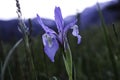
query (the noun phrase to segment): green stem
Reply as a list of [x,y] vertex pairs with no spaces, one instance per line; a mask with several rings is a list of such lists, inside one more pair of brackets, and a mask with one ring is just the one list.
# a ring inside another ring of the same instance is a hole
[[64,51],[65,55],[64,53],[63,57],[66,69],[69,79],[70,80],[72,80],[72,55],[70,47],[68,43],[67,38],[65,38],[64,47]]

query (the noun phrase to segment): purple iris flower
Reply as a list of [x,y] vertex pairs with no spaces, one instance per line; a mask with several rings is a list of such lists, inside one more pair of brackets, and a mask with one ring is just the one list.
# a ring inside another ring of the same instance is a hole
[[65,27],[64,22],[61,12],[60,7],[55,7],[54,13],[55,15],[55,20],[57,27],[58,32],[56,32],[48,27],[49,26],[44,25],[44,24],[41,19],[39,15],[37,13],[37,18],[40,25],[41,25],[45,32],[42,36],[43,43],[44,47],[44,50],[45,52],[52,62],[54,62],[54,57],[56,53],[59,48],[59,44],[62,45],[64,45],[64,41],[67,35],[67,33],[69,29],[73,29],[73,33],[72,31],[73,36],[77,37],[78,39],[78,45],[81,41],[81,36],[79,34],[78,26],[76,25],[75,24],[77,20],[75,20],[69,24],[68,23]]

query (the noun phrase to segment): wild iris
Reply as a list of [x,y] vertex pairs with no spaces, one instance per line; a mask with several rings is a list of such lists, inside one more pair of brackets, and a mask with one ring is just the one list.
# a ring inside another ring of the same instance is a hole
[[71,23],[66,25],[65,27],[64,23],[63,18],[62,16],[60,7],[55,7],[54,13],[55,15],[55,20],[57,27],[58,32],[56,32],[48,27],[49,26],[44,25],[44,24],[41,19],[39,15],[37,13],[37,18],[40,25],[41,25],[45,32],[42,36],[42,38],[44,46],[44,50],[45,52],[52,62],[54,62],[54,57],[56,53],[56,52],[59,48],[59,41],[61,45],[64,45],[64,42],[67,36],[67,33],[69,29],[71,29],[74,31],[72,32],[73,36],[74,36],[78,38],[78,44],[79,44],[81,40],[81,36],[79,34],[78,26],[76,25],[75,24],[77,20],[72,21]]

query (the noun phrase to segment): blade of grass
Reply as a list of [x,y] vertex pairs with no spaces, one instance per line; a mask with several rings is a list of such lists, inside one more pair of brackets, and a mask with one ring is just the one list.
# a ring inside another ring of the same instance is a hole
[[73,65],[73,80],[77,80],[76,77],[77,76],[76,71],[76,67],[77,66]]
[[8,71],[10,76],[10,80],[14,80],[12,75],[9,65],[8,67]]
[[33,50],[33,46],[32,33],[33,32],[32,29],[33,27],[31,19],[27,20],[29,21],[29,36],[28,34],[29,38],[30,49],[31,51],[30,50],[31,54],[30,57],[31,55],[31,59],[34,71],[34,75],[36,79],[37,80],[37,74],[35,64],[35,58]]
[[118,40],[118,36],[115,26],[115,25],[114,23],[112,27],[113,27],[114,34],[116,38],[116,40]]
[[114,76],[114,80],[119,80],[119,75],[117,65],[115,58],[115,56],[113,52],[111,47],[111,43],[109,39],[108,32],[106,28],[106,26],[102,13],[102,11],[101,11],[99,3],[97,3],[98,10],[101,21],[101,26],[102,24],[103,33],[106,41],[107,49],[108,47],[109,57],[113,68]]
[[11,50],[10,48],[10,52],[9,50],[7,57],[5,59],[1,72],[1,80],[4,80],[4,76],[7,65],[8,65],[11,58],[15,49],[16,49],[23,40],[24,39],[20,39],[12,48]]
[[4,53],[2,41],[0,39],[0,62],[1,64],[4,59]]

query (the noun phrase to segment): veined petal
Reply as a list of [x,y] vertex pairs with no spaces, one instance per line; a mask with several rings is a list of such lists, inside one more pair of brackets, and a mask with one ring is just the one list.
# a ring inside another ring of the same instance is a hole
[[64,23],[63,18],[61,12],[60,7],[55,7],[55,12],[54,10],[55,17],[55,21],[57,26],[58,32],[59,32],[63,31]]
[[68,33],[67,32],[70,28],[74,26],[77,21],[77,19],[74,20],[70,23],[66,25],[64,29],[64,33]]
[[81,40],[81,36],[79,34],[79,30],[77,25],[75,25],[72,27],[70,28],[73,29],[73,33],[72,31],[73,36],[77,37],[78,38],[78,42],[76,43],[80,44]]
[[52,62],[54,62],[54,58],[57,51],[59,47],[59,45],[57,41],[55,36],[53,35],[55,34],[44,34],[42,37],[43,42],[44,46],[44,50],[46,54]]
[[45,31],[45,32],[54,33],[56,34],[56,32],[45,25],[44,24],[39,15],[37,13],[37,18],[39,23]]

